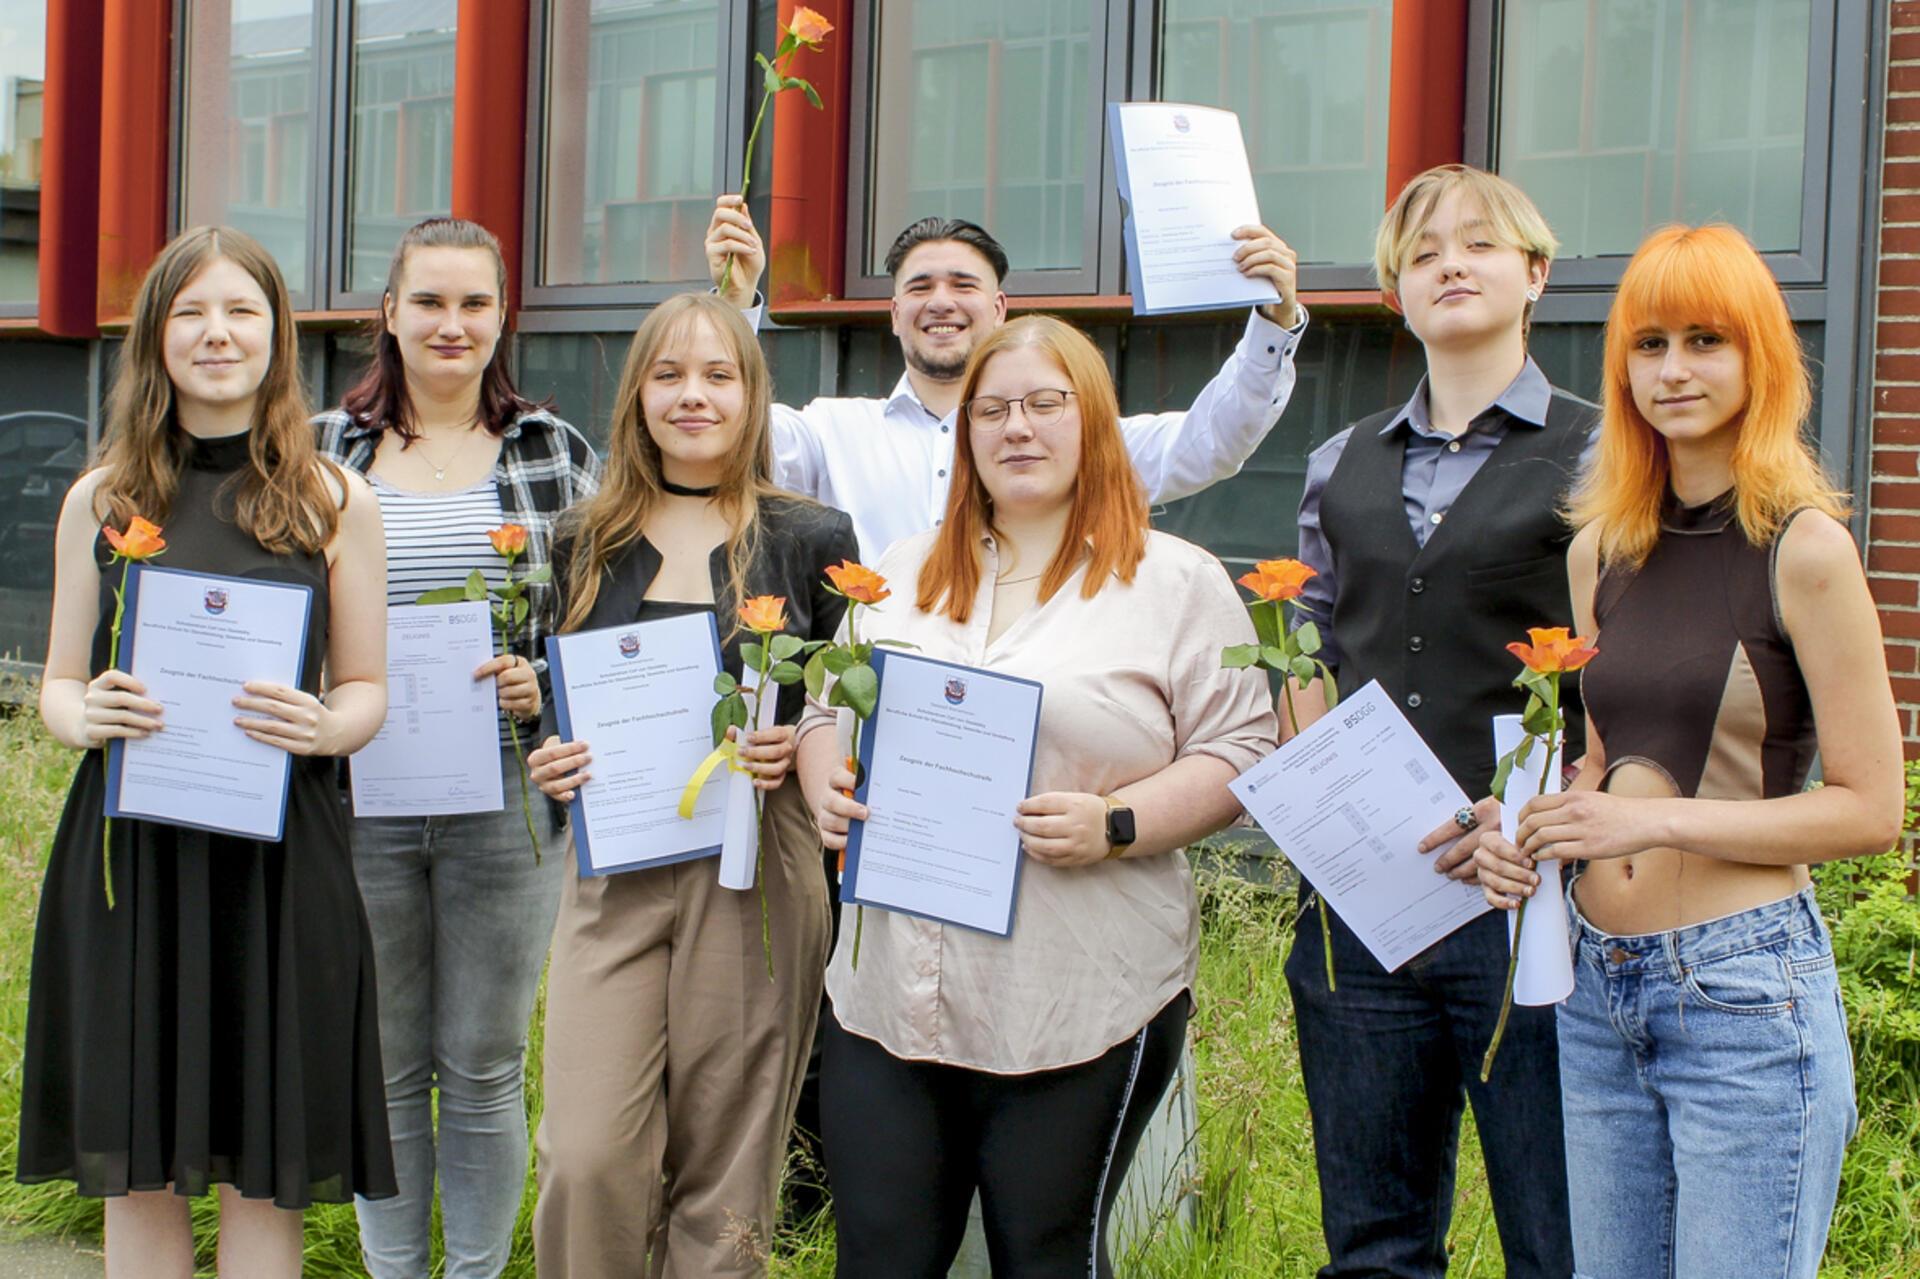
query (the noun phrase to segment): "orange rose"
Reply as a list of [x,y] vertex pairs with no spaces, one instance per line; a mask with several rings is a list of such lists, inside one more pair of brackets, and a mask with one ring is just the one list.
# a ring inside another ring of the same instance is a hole
[[786,601],[784,597],[764,595],[748,599],[739,606],[738,613],[743,624],[751,631],[767,634],[783,631],[786,625],[785,605]]
[[1578,671],[1597,655],[1597,649],[1589,646],[1589,639],[1571,635],[1567,627],[1528,628],[1532,644],[1510,643],[1506,648],[1535,673],[1550,674]]
[[528,530],[523,526],[512,523],[508,523],[487,532],[488,540],[497,553],[511,560],[525,552],[528,539]]
[[799,6],[794,11],[789,30],[796,40],[815,49],[820,47],[824,39],[834,28],[823,15],[808,7]]
[[162,552],[166,546],[159,527],[143,517],[134,516],[124,534],[110,527],[104,527],[103,531],[117,558],[138,561],[148,560]]
[[849,560],[843,560],[840,566],[829,566],[824,570],[836,590],[850,600],[870,605],[875,605],[891,596],[884,578],[868,568]]
[[1303,593],[1306,581],[1317,575],[1317,570],[1296,559],[1288,558],[1258,562],[1254,571],[1239,578],[1238,583],[1268,601],[1282,601],[1294,599]]

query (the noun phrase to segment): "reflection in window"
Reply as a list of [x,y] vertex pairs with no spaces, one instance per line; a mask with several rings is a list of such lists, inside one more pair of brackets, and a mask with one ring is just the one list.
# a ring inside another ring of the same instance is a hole
[[36,303],[38,294],[38,261],[45,56],[46,0],[0,0],[0,303]]
[[869,170],[868,273],[882,273],[887,248],[901,228],[930,213],[980,222],[1005,245],[1014,270],[1082,267],[1087,173],[1087,119],[1098,107],[1089,97],[1093,13],[1106,7],[1086,0],[899,0],[878,7],[874,131]]
[[1296,249],[1302,261],[1351,264],[1371,261],[1374,215],[1384,207],[1392,0],[1165,0],[1160,99],[1223,107],[1239,113],[1264,220]]
[[553,284],[693,280],[706,278],[703,242],[714,195],[719,0],[592,0],[592,4],[556,3],[552,7],[549,48],[543,282]]
[[1764,250],[1795,250],[1800,240],[1811,0],[1509,0],[1505,11],[1498,168],[1534,196],[1571,257],[1631,253],[1647,230],[1667,221],[1727,220],[1741,228]]
[[313,0],[201,0],[189,6],[184,185],[184,225],[227,224],[249,232],[274,255],[294,292],[308,291],[312,183],[315,159],[311,119],[314,101]]
[[[423,217],[448,214],[451,206],[455,34],[458,0],[354,0],[351,79],[351,128],[347,287],[352,290],[379,290],[384,286],[391,252],[405,230]],[[517,152],[509,142],[506,157],[518,164]]]

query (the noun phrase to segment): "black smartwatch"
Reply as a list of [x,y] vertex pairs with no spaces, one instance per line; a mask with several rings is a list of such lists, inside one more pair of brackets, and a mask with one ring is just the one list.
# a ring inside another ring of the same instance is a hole
[[1136,840],[1136,827],[1133,811],[1111,796],[1104,796],[1104,800],[1109,807],[1106,816],[1106,837],[1111,847],[1106,859],[1113,859],[1123,856],[1126,850]]

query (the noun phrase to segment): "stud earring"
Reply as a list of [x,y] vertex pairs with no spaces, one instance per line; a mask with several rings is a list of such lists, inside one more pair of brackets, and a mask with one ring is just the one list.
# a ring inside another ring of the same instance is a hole
[[1535,288],[1528,288],[1526,295],[1527,299],[1530,303],[1537,302],[1540,298],[1541,294],[1539,289]]

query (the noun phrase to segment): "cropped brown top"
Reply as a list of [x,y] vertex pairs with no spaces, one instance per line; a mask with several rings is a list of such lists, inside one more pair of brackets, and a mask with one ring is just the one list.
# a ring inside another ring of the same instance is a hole
[[1583,671],[1582,690],[1590,722],[1603,743],[1610,771],[1632,761],[1658,769],[1682,797],[1760,800],[1795,793],[1804,786],[1817,746],[1811,702],[1779,612],[1774,583],[1778,542],[1759,548],[1748,541],[1735,518],[1731,491],[1708,503],[1685,508],[1670,494],[1662,515],[1662,534],[1645,563],[1637,570],[1603,569],[1594,594],[1598,654]]

